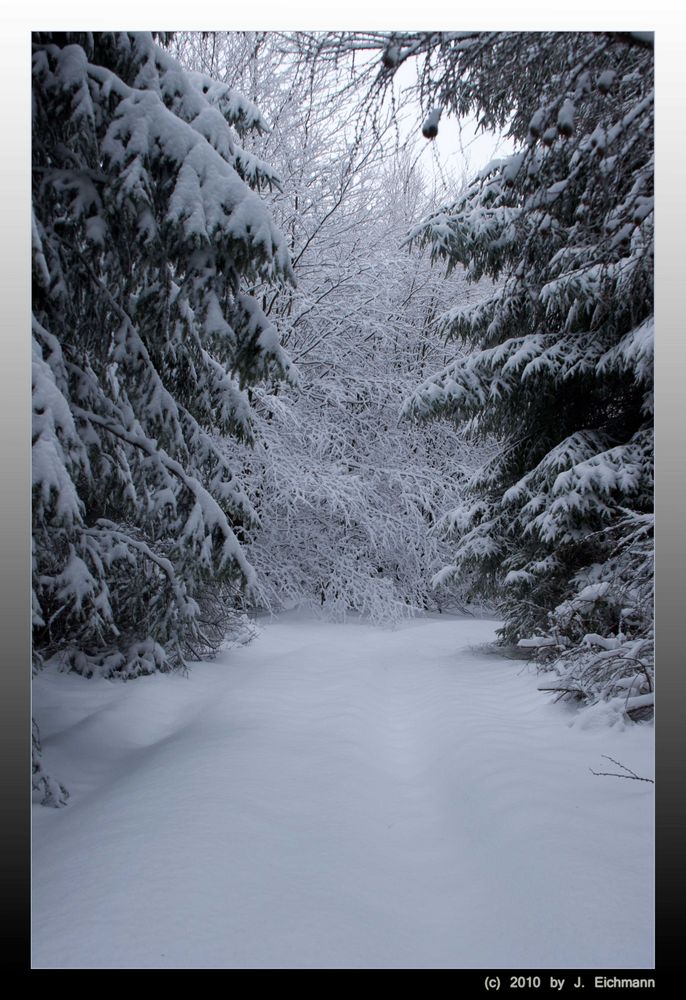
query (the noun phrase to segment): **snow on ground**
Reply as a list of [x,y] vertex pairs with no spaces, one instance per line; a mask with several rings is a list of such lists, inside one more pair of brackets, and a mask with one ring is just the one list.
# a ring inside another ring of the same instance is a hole
[[46,671],[35,683],[34,704],[49,770],[71,790],[70,805],[60,810],[35,806],[33,841],[33,965],[42,968],[653,968],[653,785],[591,775],[588,769],[615,770],[602,756],[607,753],[645,777],[653,777],[653,730],[649,724],[608,727],[601,717],[582,728],[574,711],[535,690],[540,681],[528,665],[492,654],[482,646],[493,638],[495,622],[444,617],[420,619],[392,632],[357,623],[333,626],[289,614],[266,624],[260,639],[209,664],[194,664],[189,677],[159,675],[119,684]]

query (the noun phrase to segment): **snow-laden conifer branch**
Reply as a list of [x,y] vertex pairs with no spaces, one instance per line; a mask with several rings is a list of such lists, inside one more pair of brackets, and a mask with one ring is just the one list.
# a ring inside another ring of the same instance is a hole
[[[488,277],[497,283],[492,295],[474,304],[458,303],[438,321],[446,337],[473,349],[423,381],[406,403],[405,415],[421,420],[444,415],[474,433],[499,435],[504,449],[471,482],[472,497],[443,519],[444,530],[458,542],[457,554],[435,580],[474,578],[482,592],[505,595],[505,639],[539,640],[537,657],[552,664],[552,649],[561,682],[590,699],[614,695],[618,678],[634,684],[636,698],[652,692],[652,550],[646,518],[652,519],[653,393],[653,72],[650,40],[604,34],[500,33],[475,39],[467,48],[430,34],[422,36],[419,70],[423,103],[459,115],[476,113],[483,128],[503,128],[516,145],[514,153],[487,164],[461,197],[435,211],[410,234],[452,268],[461,267],[473,282]],[[599,651],[591,635],[604,637],[614,648]]]

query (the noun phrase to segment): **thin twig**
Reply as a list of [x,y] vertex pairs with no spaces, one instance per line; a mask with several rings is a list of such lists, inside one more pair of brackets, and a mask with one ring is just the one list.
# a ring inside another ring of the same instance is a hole
[[620,778],[625,778],[631,780],[635,780],[642,781],[654,784],[654,780],[646,778],[640,777],[632,770],[608,755],[602,755],[604,758],[609,760],[623,770],[627,772],[626,774],[618,774],[614,772],[597,772],[590,768],[591,773],[597,776],[612,776]]

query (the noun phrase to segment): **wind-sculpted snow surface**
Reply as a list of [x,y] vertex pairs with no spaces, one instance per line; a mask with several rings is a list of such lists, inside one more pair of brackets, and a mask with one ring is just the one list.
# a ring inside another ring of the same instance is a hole
[[653,785],[593,776],[609,754],[641,776],[653,777],[651,725],[626,724],[602,703],[581,716],[540,696],[537,675],[521,661],[506,660],[489,650],[498,622],[441,617],[416,620],[392,632],[360,624],[322,624],[288,615],[265,624],[259,640],[210,664],[195,664],[189,676],[152,674],[131,685],[45,671],[36,680],[35,707],[50,764],[69,786],[72,800],[65,810],[35,809],[33,874],[34,968],[652,968]]

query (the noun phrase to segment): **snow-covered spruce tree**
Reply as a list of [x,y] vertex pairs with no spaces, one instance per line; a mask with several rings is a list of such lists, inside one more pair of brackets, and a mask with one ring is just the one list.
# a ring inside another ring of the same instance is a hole
[[406,409],[417,418],[448,417],[477,436],[496,435],[502,444],[497,455],[472,479],[470,500],[445,517],[445,531],[456,540],[455,558],[440,576],[470,578],[475,591],[504,597],[503,641],[530,641],[562,676],[556,685],[584,699],[619,696],[629,711],[643,708],[652,700],[653,224],[653,55],[651,38],[641,33],[462,33],[327,39],[319,47],[380,46],[384,52],[376,88],[406,60],[418,59],[418,87],[426,112],[425,135],[435,135],[441,110],[458,115],[475,114],[482,128],[504,131],[515,144],[515,154],[486,166],[463,197],[434,214],[413,233],[452,267],[462,266],[472,281],[487,275],[498,283],[494,295],[474,305],[458,304],[442,321],[445,333],[473,350],[421,384]]
[[[234,613],[232,595],[251,584],[253,574],[239,543],[240,532],[255,521],[253,510],[216,442],[218,433],[251,439],[250,410],[244,388],[262,378],[288,376],[290,366],[272,325],[246,290],[248,282],[290,280],[288,251],[255,188],[278,183],[270,169],[238,145],[241,132],[265,127],[254,105],[203,75],[185,73],[149,33],[35,34],[33,38],[33,435],[34,655],[36,667],[55,656],[66,669],[127,677],[173,667],[217,649]],[[49,801],[53,796],[38,770],[38,783]]]

